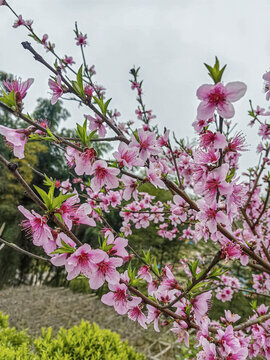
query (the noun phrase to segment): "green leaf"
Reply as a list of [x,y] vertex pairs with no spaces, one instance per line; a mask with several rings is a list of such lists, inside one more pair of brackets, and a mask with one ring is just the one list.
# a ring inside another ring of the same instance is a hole
[[14,107],[16,108],[17,106],[15,97],[15,93],[13,89],[8,95],[4,90],[2,90],[3,92],[3,97],[0,98],[0,101],[5,104],[9,107]]
[[53,210],[60,207],[64,201],[73,196],[75,196],[75,194],[67,194],[63,195],[61,191],[60,195],[53,199],[52,206]]
[[82,73],[83,65],[81,65],[78,71],[77,76],[77,83],[81,93],[84,94],[83,82]]
[[235,174],[235,168],[231,168],[233,169],[229,172],[228,173],[226,177],[226,182],[229,183],[231,182]]
[[86,148],[88,144],[87,127],[87,120],[86,118],[83,124],[83,126],[82,126],[77,123],[77,127],[76,132],[82,143]]
[[224,71],[227,65],[224,65],[223,68],[220,69],[220,66],[219,61],[217,57],[215,57],[215,63],[213,67],[205,63],[204,64],[208,71],[209,71],[208,75],[212,78],[215,84],[221,81]]
[[49,211],[50,209],[51,211],[51,201],[47,194],[44,190],[40,188],[35,185],[34,186],[35,188],[38,193],[47,207]]
[[153,263],[152,267],[158,275],[160,274],[157,264],[156,259],[155,257],[154,261],[154,265]]
[[190,292],[193,293],[194,293],[199,290],[199,289],[208,285],[210,283],[208,282],[201,282],[197,284],[192,288]]
[[62,247],[57,249],[50,254],[58,254],[69,253],[73,253],[77,250],[66,243],[61,239],[61,241]]
[[54,180],[51,185],[48,193],[48,196],[51,202],[52,203],[54,195],[55,185],[56,180]]

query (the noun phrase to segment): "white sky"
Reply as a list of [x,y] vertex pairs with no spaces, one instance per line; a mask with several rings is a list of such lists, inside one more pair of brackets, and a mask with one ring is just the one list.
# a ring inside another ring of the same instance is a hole
[[[269,106],[262,91],[263,82],[261,76],[270,66],[270,47],[269,26],[270,0],[101,0],[27,0],[21,1],[9,0],[9,4],[26,19],[34,19],[33,27],[38,35],[48,34],[51,41],[56,43],[56,51],[61,56],[72,55],[76,62],[75,69],[79,67],[81,63],[79,48],[75,45],[73,29],[76,20],[81,31],[88,34],[88,45],[85,50],[89,65],[95,64],[97,72],[95,80],[107,88],[107,97],[113,97],[112,106],[117,108],[122,114],[121,121],[135,120],[135,94],[130,88],[128,72],[133,65],[141,66],[141,75],[144,80],[144,91],[146,104],[157,116],[157,121],[161,129],[165,126],[175,131],[178,137],[192,137],[194,133],[191,124],[195,119],[198,102],[196,98],[196,89],[203,83],[211,82],[203,63],[213,64],[215,55],[219,57],[221,64],[227,63],[227,69],[223,79],[225,83],[238,80],[247,83],[248,89],[246,96],[237,103],[235,121],[247,136],[247,141],[251,146],[251,152],[243,157],[243,164],[249,166],[257,160],[254,154],[257,141],[254,130],[247,127],[249,120],[247,113],[249,107],[248,100],[252,99],[255,105]],[[35,81],[25,100],[25,111],[31,112],[34,108],[36,97],[48,97],[48,85],[49,71],[33,60],[30,53],[23,49],[19,42],[27,40],[50,62],[54,61],[51,54],[46,54],[42,47],[31,41],[24,28],[12,29],[14,17],[6,7],[0,7],[0,69],[24,78],[34,77]],[[81,115],[86,111],[78,111],[76,106],[68,103],[67,107],[73,113],[66,126],[70,126],[83,120]]]

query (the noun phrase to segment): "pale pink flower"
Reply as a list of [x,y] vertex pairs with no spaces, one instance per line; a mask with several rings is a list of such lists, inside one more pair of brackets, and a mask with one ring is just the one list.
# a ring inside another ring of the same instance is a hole
[[149,283],[153,282],[152,281],[152,277],[149,270],[149,266],[147,265],[145,265],[141,267],[138,271],[138,276],[142,279],[148,282]]
[[123,260],[119,258],[115,257],[109,257],[106,253],[102,262],[96,263],[96,267],[92,274],[90,278],[89,283],[91,289],[98,289],[104,284],[105,280],[110,284],[115,284],[119,283],[120,277],[120,276],[116,268],[117,267],[121,266],[123,264]]
[[95,114],[95,117],[93,117],[89,115],[85,115],[85,116],[89,121],[89,128],[91,132],[98,130],[98,133],[100,137],[105,137],[106,133],[107,132],[102,119],[99,115]]
[[231,193],[233,189],[233,187],[231,183],[227,183],[226,180],[227,174],[229,170],[229,168],[228,164],[224,164],[218,168],[211,171],[208,175],[205,183],[201,183],[196,186],[196,189],[197,193],[205,195],[204,196],[204,198],[207,203],[210,204],[214,201],[218,193],[221,195],[226,195]]
[[166,130],[163,135],[158,138],[157,141],[158,145],[162,147],[164,146],[168,146],[168,143],[170,130]]
[[32,213],[20,205],[17,209],[28,219],[22,221],[21,226],[26,230],[28,235],[32,236],[34,245],[43,247],[46,253],[49,253],[55,250],[56,246],[51,230],[51,229],[47,224],[47,218],[38,214],[32,209]]
[[173,326],[171,329],[172,332],[176,334],[177,334],[177,341],[182,343],[184,339],[184,342],[187,348],[189,348],[189,333],[184,329],[187,329],[188,325],[183,321],[173,322]]
[[175,278],[173,274],[168,266],[165,266],[164,271],[164,275],[162,279],[161,285],[159,286],[159,290],[161,291],[165,291],[177,289],[179,290],[180,288],[180,286]]
[[236,101],[245,95],[247,87],[244,83],[240,82],[230,82],[225,87],[222,83],[218,83],[214,85],[205,84],[199,87],[197,91],[197,97],[202,101],[198,107],[198,118],[203,119],[208,119],[212,117],[216,109],[218,114],[224,118],[228,119],[233,117],[235,112],[233,105],[231,103]]
[[114,306],[115,309],[118,314],[123,315],[127,313],[129,309],[130,309],[134,306],[138,305],[141,301],[141,299],[137,297],[131,297],[128,293],[128,289],[126,285],[122,283],[123,284],[113,284],[109,283],[108,286],[111,291],[108,293],[103,295],[101,299],[101,301],[105,304],[109,306]]
[[25,25],[29,27],[30,29],[33,23],[33,20],[30,19],[25,21]]
[[215,203],[214,203],[210,206],[207,205],[203,200],[199,200],[198,202],[200,207],[200,211],[197,216],[201,223],[206,225],[211,233],[215,233],[217,230],[217,223],[219,223],[224,226],[228,225],[228,219],[226,215],[223,212],[218,210]]
[[107,238],[107,245],[113,245],[113,246],[108,252],[109,255],[118,256],[122,258],[128,257],[129,254],[128,253],[126,249],[125,249],[128,244],[128,240],[122,237],[116,237],[114,240],[114,237],[111,237]]
[[6,1],[4,0],[0,0],[0,7],[2,5],[6,5]]
[[8,80],[3,81],[4,86],[10,91],[8,92],[10,92],[14,90],[16,102],[21,102],[22,100],[26,95],[27,91],[33,83],[35,79],[31,78],[23,82],[20,78],[18,79],[16,79],[9,82]]
[[266,72],[263,76],[263,80],[265,81],[264,86],[264,91],[266,94],[266,100],[269,100],[270,98],[270,71],[268,72]]
[[63,88],[61,82],[61,77],[59,74],[57,77],[57,82],[51,79],[49,79],[48,83],[51,90],[52,90],[53,94],[51,101],[51,104],[54,105],[62,95],[63,93]]
[[75,39],[76,41],[77,39],[76,45],[81,46],[86,46],[87,42],[86,43],[87,35],[87,34],[84,35],[81,33],[77,35]]
[[44,34],[41,40],[42,44],[45,46],[47,46],[48,35],[46,34]]
[[65,57],[62,61],[66,64],[70,65],[71,66],[73,64],[75,64],[75,61],[74,61],[72,56],[69,56],[65,55]]
[[82,274],[89,278],[97,268],[97,263],[102,261],[106,257],[106,253],[99,249],[93,250],[89,244],[84,244],[77,249],[67,260],[65,265],[68,273],[67,280],[71,280],[76,277],[80,274]]
[[235,337],[232,325],[230,325],[226,328],[225,333],[223,330],[219,329],[217,331],[217,338],[220,342],[222,345],[224,349],[224,353],[221,355],[228,355],[228,354],[237,352],[240,348],[240,344],[238,339]]
[[75,163],[76,165],[74,169],[77,175],[84,175],[82,174],[90,175],[92,171],[92,165],[94,162],[96,156],[96,152],[94,148],[87,148],[82,152],[75,151],[74,153]]
[[227,357],[226,355],[226,360],[246,360],[249,352],[248,353],[248,348],[246,347],[242,347],[244,348],[241,348],[235,352],[234,353],[230,353]]
[[270,307],[263,304],[261,304],[257,309],[257,313],[261,316],[266,315],[269,308]]
[[217,299],[223,301],[221,302],[231,301],[233,295],[233,291],[230,287],[226,287],[222,289],[222,290],[218,288],[216,293],[216,297]]
[[210,164],[214,165],[218,162],[220,157],[220,153],[219,150],[215,149],[214,147],[209,147],[206,152],[199,150],[193,152],[193,154],[194,162],[197,164],[202,164],[202,165],[206,164]]
[[209,343],[204,337],[201,342],[203,347],[203,351],[200,351],[197,355],[197,360],[219,360],[216,353],[216,348],[215,344],[211,343]]
[[207,130],[206,133],[202,134],[200,138],[200,145],[205,148],[207,149],[211,146],[212,146],[216,149],[221,149],[223,150],[227,145],[226,137],[222,134],[218,132],[216,133],[210,132],[212,131]]
[[128,312],[128,316],[130,320],[136,321],[137,320],[140,325],[145,329],[147,329],[147,327],[146,323],[147,319],[144,313],[142,312],[140,307],[138,306],[133,306]]
[[138,157],[138,149],[135,147],[131,147],[125,143],[121,142],[118,147],[118,151],[113,153],[114,158],[116,159],[119,165],[119,166],[123,167],[125,166],[130,169],[133,166],[143,166],[144,162],[140,159]]
[[90,226],[96,226],[96,223],[93,217],[89,217],[88,215],[90,215],[92,211],[92,207],[87,203],[84,203],[77,208],[76,209],[71,216],[72,221],[73,225],[84,224]]
[[161,311],[154,307],[150,305],[147,305],[148,313],[147,322],[148,324],[154,321],[154,328],[156,332],[160,332],[158,325],[159,318],[161,314]]
[[25,25],[25,20],[23,20],[22,15],[19,15],[17,21],[16,19],[13,25],[13,28],[16,28],[20,26]]
[[162,174],[160,170],[161,169],[154,168],[156,167],[152,164],[154,163],[150,163],[150,164],[149,168],[146,168],[146,173],[148,181],[157,188],[165,188],[165,185],[161,179]]
[[119,184],[119,180],[117,177],[120,171],[119,169],[111,167],[108,167],[107,163],[103,160],[99,160],[94,163],[91,173],[95,175],[91,182],[91,187],[94,192],[98,192],[105,184],[109,189],[113,188],[117,188]]
[[84,91],[87,97],[90,98],[93,96],[95,90],[94,87],[88,84],[84,87]]
[[259,136],[261,136],[263,140],[265,140],[270,139],[270,125],[266,123],[262,124],[261,124],[258,132]]
[[130,146],[137,147],[139,151],[139,154],[142,160],[145,161],[152,155],[158,155],[160,151],[158,147],[157,148],[157,143],[156,136],[154,132],[144,131],[143,129],[139,129],[138,132],[138,141],[133,134],[131,138]]
[[13,129],[0,125],[0,134],[4,136],[5,136],[6,140],[11,146],[13,150],[14,156],[20,159],[24,158],[24,151],[25,145],[28,139],[30,132],[28,129]]
[[237,322],[240,318],[241,317],[237,314],[231,313],[231,311],[229,310],[224,310],[225,314],[225,317],[228,323],[233,323]]
[[192,307],[193,305],[194,312],[197,320],[200,321],[205,314],[206,314],[210,307],[210,301],[212,297],[212,291],[207,291],[209,292],[205,292],[200,295],[198,295],[195,299],[191,299]]

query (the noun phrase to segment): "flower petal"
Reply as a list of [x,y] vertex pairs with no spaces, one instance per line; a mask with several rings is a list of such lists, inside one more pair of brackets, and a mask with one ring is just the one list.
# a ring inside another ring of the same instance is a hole
[[232,82],[228,83],[225,87],[227,91],[226,97],[228,101],[234,102],[238,100],[245,95],[247,88],[246,84],[242,83],[244,82]]

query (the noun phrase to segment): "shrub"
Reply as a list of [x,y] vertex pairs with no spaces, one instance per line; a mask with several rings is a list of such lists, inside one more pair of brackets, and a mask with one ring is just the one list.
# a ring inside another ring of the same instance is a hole
[[120,336],[109,330],[101,330],[97,324],[91,324],[83,319],[80,324],[68,330],[61,328],[54,338],[51,328],[42,328],[42,334],[39,338],[34,340],[29,337],[25,331],[19,331],[14,328],[8,328],[7,317],[0,312],[0,360],[91,360],[146,360],[145,355],[136,353],[126,342],[121,341]]

